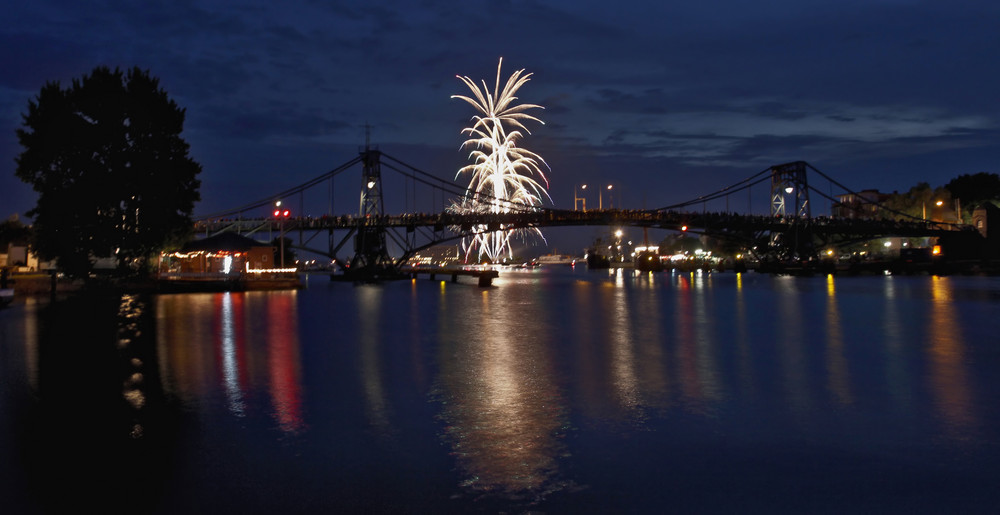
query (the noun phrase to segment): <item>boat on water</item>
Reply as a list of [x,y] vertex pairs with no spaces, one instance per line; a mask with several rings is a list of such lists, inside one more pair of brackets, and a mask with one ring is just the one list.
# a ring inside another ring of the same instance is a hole
[[611,265],[611,261],[608,256],[600,254],[595,247],[592,247],[587,250],[585,258],[589,269],[608,269]]
[[644,245],[640,247],[636,247],[636,252],[633,260],[635,269],[648,272],[658,272],[664,270],[664,266],[661,258],[659,254],[659,246],[655,245],[650,245],[648,238],[647,229],[643,227]]
[[574,265],[577,259],[572,256],[564,254],[546,254],[538,257],[536,261],[538,265],[544,266],[549,265],[549,266],[556,265]]
[[648,250],[636,252],[634,260],[634,268],[641,271],[658,272],[664,270],[664,266],[658,253]]

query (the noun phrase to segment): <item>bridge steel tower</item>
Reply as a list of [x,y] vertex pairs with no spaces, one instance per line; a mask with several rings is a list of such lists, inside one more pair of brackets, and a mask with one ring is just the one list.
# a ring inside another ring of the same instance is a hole
[[807,164],[803,161],[798,161],[771,167],[771,217],[788,217],[792,219],[786,229],[772,232],[769,252],[781,259],[808,259],[817,255],[811,232],[804,230],[803,225],[811,216],[808,185],[806,176]]
[[375,279],[395,272],[395,263],[389,255],[386,244],[386,229],[381,220],[384,210],[382,194],[380,151],[371,149],[367,144],[361,155],[363,167],[359,214],[355,237],[355,254],[351,261],[351,274],[360,274]]
[[772,166],[771,170],[771,216],[791,216],[805,218],[811,218],[811,210],[809,200],[809,192],[806,174],[807,163],[801,161]]

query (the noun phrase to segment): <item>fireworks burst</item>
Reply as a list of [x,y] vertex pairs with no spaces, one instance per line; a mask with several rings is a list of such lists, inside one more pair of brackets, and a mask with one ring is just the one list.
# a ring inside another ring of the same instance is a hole
[[[517,91],[530,80],[531,74],[524,74],[524,69],[514,72],[500,90],[502,57],[498,65],[495,85],[491,94],[484,80],[481,87],[468,77],[458,76],[472,91],[473,97],[458,95],[450,97],[465,100],[480,113],[472,118],[473,125],[462,130],[468,137],[461,149],[470,149],[470,159],[474,162],[458,170],[456,178],[464,174],[470,174],[469,194],[449,207],[450,211],[458,213],[506,213],[541,205],[543,196],[551,200],[546,191],[548,183],[541,166],[549,167],[539,155],[517,146],[517,141],[530,132],[523,122],[532,121],[545,125],[541,120],[524,112],[541,106],[533,104],[515,104]],[[512,229],[501,226],[500,230],[488,231],[486,225],[480,225],[471,241],[463,243],[467,260],[473,249],[478,249],[479,259],[485,257],[494,262],[506,253],[508,257],[512,257],[510,242],[516,235],[524,239],[531,233],[544,238],[538,229]]]

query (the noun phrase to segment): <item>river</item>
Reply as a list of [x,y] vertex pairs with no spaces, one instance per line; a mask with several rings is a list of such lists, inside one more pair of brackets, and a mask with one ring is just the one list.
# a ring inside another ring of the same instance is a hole
[[520,513],[993,513],[1000,504],[995,475],[1000,468],[1000,278],[963,276],[784,277],[759,274],[599,271],[568,267],[504,272],[488,289],[465,277],[456,283],[424,279],[356,286],[313,275],[299,291],[141,295],[81,294],[59,299],[21,298],[0,313],[0,495],[4,513]]

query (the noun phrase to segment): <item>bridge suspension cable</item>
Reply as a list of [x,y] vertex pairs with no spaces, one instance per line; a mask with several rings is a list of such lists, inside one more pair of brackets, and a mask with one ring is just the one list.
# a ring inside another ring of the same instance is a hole
[[275,194],[263,199],[246,204],[236,208],[195,217],[195,220],[206,220],[216,218],[222,218],[238,214],[247,211],[269,205],[277,198],[285,197],[302,192],[314,186],[343,172],[362,161],[362,156],[357,156],[351,160],[317,177],[299,185]]
[[441,191],[461,197],[471,198],[476,197],[492,202],[497,202],[513,209],[526,210],[536,210],[549,211],[554,209],[539,205],[533,205],[506,199],[499,198],[485,192],[475,192],[467,188],[463,188],[457,184],[438,177],[410,165],[383,152],[382,156],[413,172],[411,174],[388,163],[383,162],[383,166],[393,170],[402,175]]
[[[869,199],[845,186],[813,166],[806,162],[807,167],[821,176],[847,193],[852,195],[862,203],[876,206],[879,211],[887,211],[905,218],[925,222],[928,220],[892,208],[873,200]],[[810,184],[809,188],[823,197],[836,204],[842,201],[824,193]],[[945,222],[934,222],[935,224],[952,225],[963,225],[958,223]]]
[[658,208],[650,211],[663,211],[687,207],[693,205],[718,199],[734,193],[740,192],[750,188],[755,185],[770,180],[770,175],[766,175],[771,171],[771,166],[760,172],[740,181],[709,194],[703,195],[687,201]]
[[[438,191],[458,197],[477,198],[490,202],[496,202],[514,210],[538,210],[549,211],[554,209],[539,205],[532,205],[507,199],[502,199],[485,192],[476,192],[412,166],[381,151],[381,157],[386,158],[388,162],[382,161],[383,166],[404,176]],[[258,200],[234,208],[196,216],[194,220],[205,220],[231,217],[244,212],[270,205],[275,199],[289,196],[300,193],[340,174],[363,161],[363,156],[359,155],[339,166],[306,182]]]

